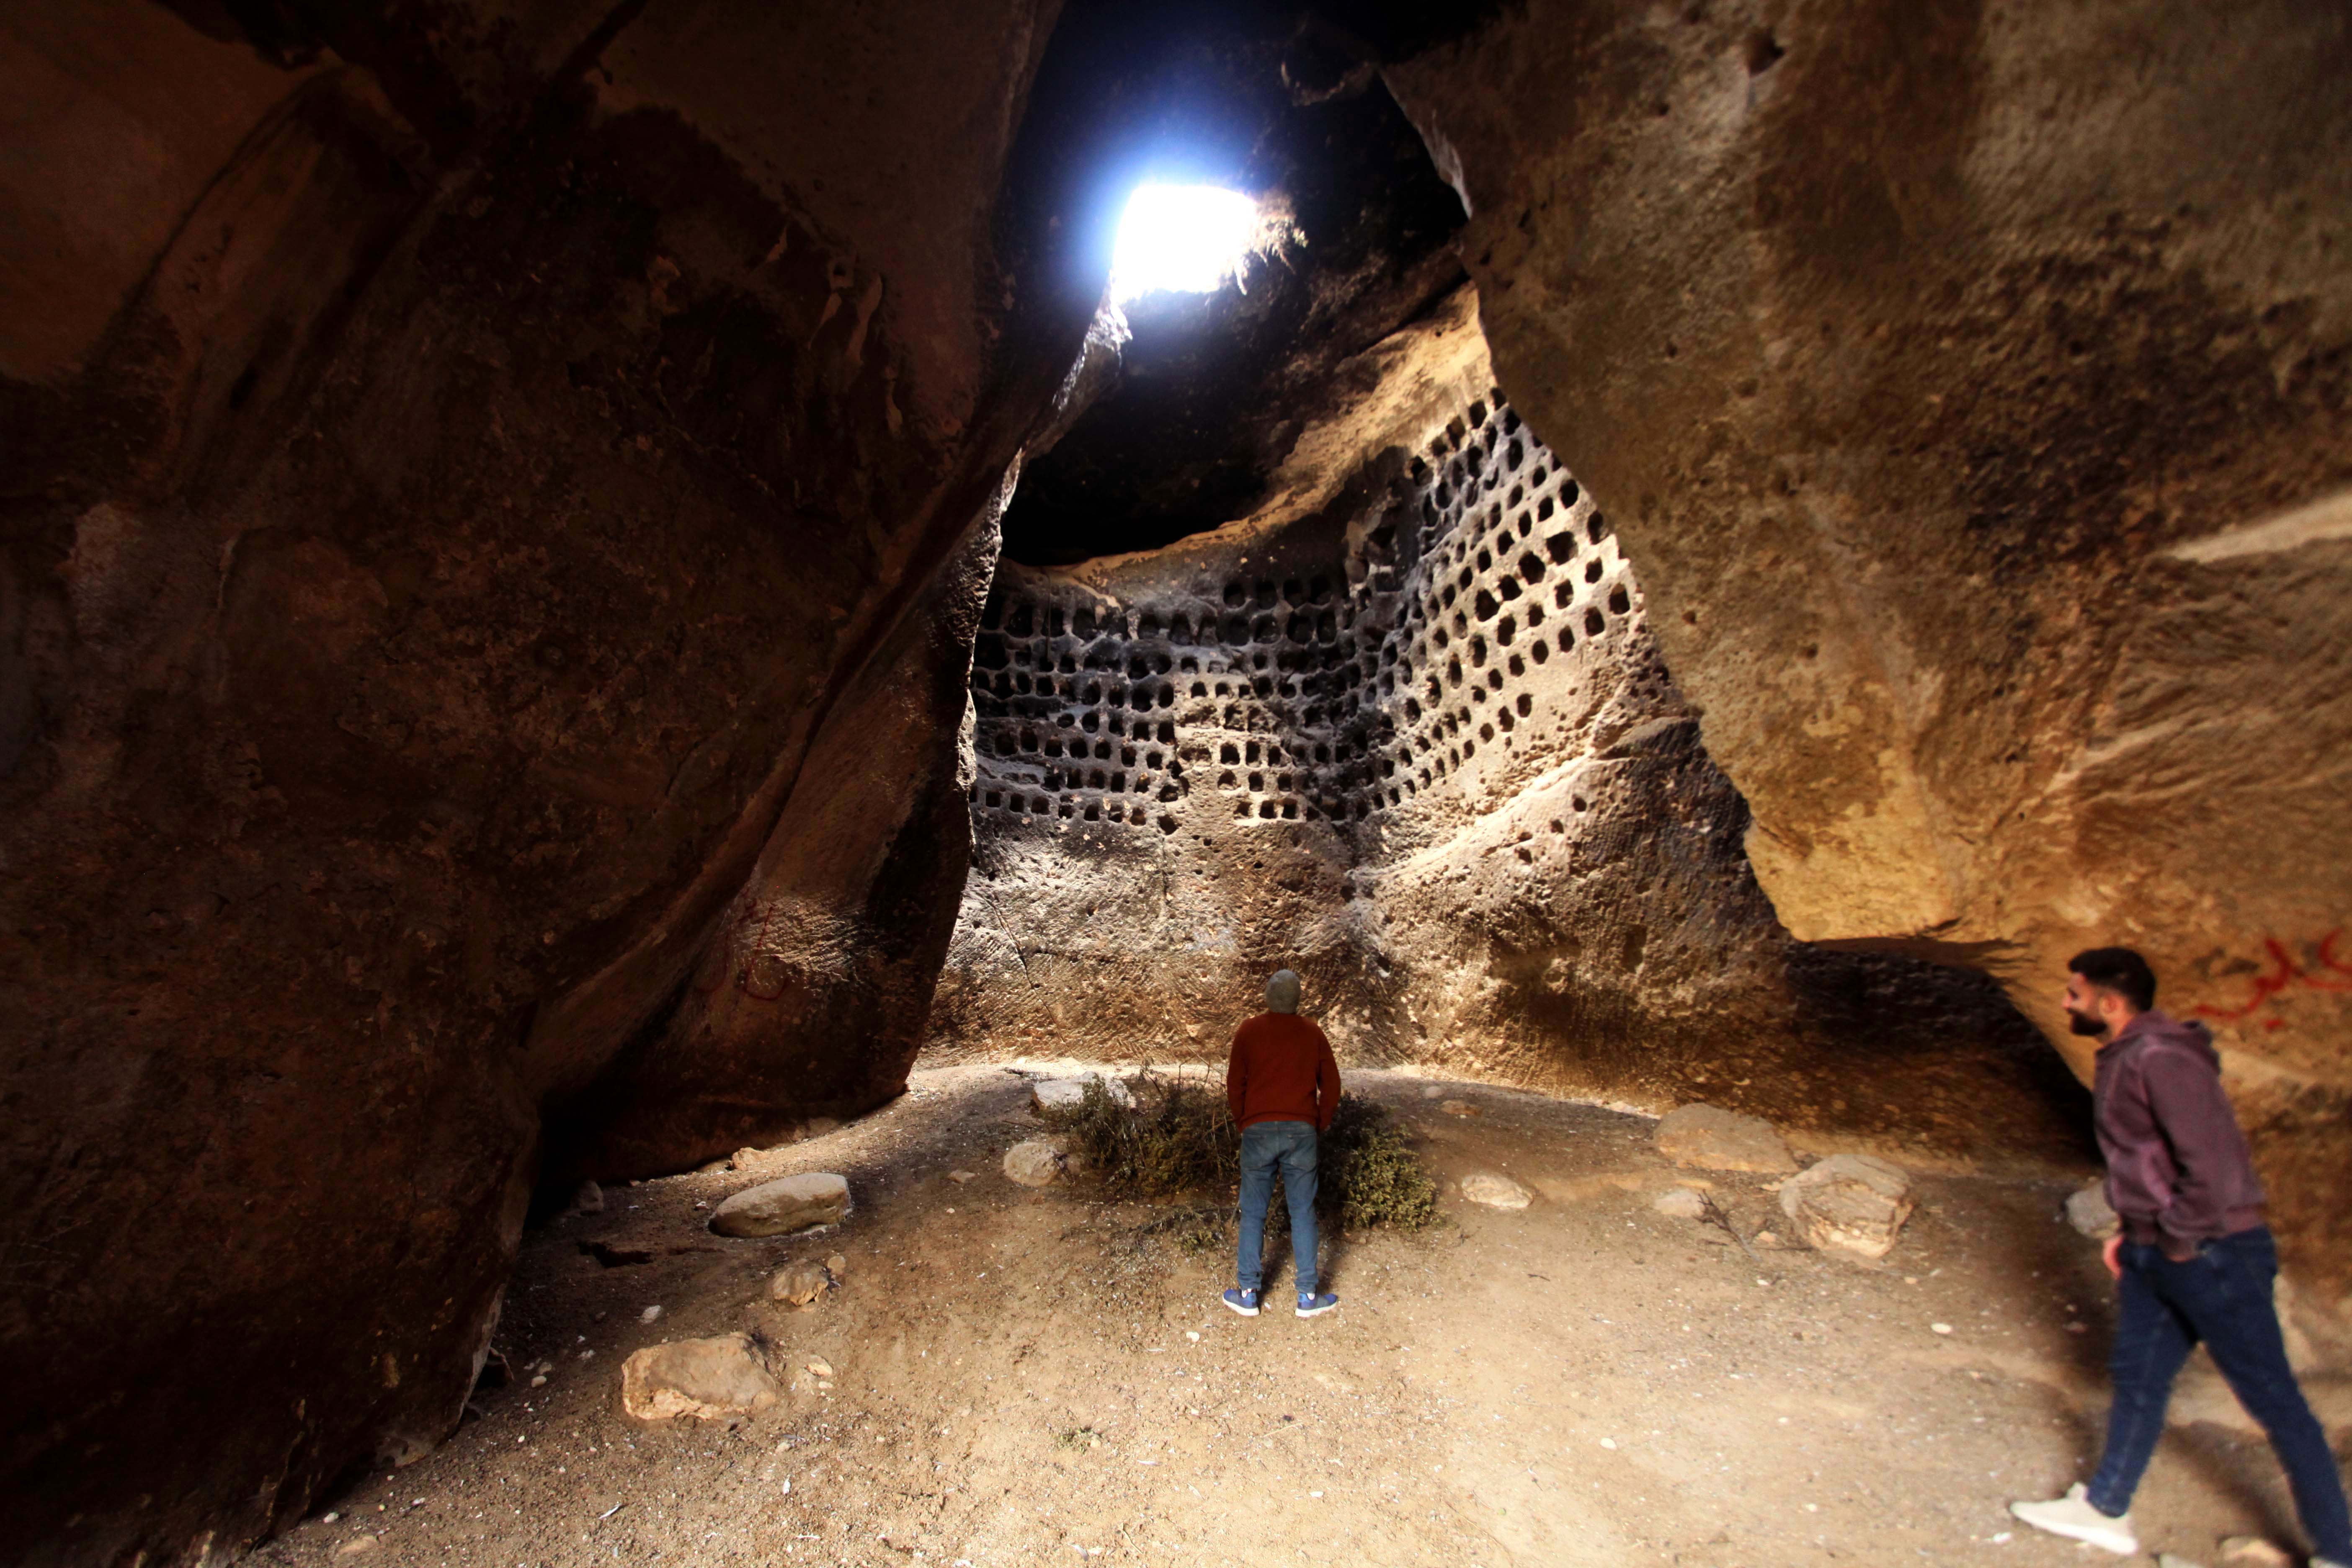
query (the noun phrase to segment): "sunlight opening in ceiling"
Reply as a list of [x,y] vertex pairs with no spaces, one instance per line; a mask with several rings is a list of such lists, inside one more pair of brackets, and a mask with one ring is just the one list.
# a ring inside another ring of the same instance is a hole
[[1155,290],[1212,292],[1235,275],[1251,251],[1259,224],[1256,204],[1239,193],[1206,185],[1146,184],[1137,187],[1124,212],[1116,239],[1110,281],[1113,304],[1122,304]]

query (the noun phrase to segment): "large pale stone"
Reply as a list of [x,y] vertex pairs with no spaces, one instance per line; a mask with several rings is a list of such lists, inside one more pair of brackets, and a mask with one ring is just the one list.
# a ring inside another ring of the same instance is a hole
[[1877,1259],[1892,1249],[1901,1227],[1914,1208],[1908,1174],[1889,1162],[1866,1154],[1843,1153],[1828,1157],[1781,1184],[1780,1202],[1785,1214],[1796,1222],[1803,1237],[1818,1249]]
[[849,1209],[849,1190],[845,1179],[837,1173],[817,1173],[786,1177],[746,1189],[726,1199],[714,1213],[709,1227],[719,1235],[739,1237],[776,1236],[842,1220]]
[[1064,1163],[1062,1152],[1055,1143],[1044,1140],[1031,1140],[1013,1145],[1003,1157],[1003,1168],[1008,1178],[1024,1186],[1041,1187],[1052,1184],[1062,1174]]
[[1769,1121],[1698,1102],[1679,1107],[1659,1121],[1654,1137],[1658,1150],[1677,1164],[1687,1167],[1772,1173],[1789,1173],[1797,1167],[1783,1140]]
[[622,1375],[623,1402],[627,1413],[637,1419],[653,1420],[688,1416],[707,1418],[756,1412],[776,1404],[780,1389],[746,1334],[732,1333],[710,1338],[676,1342],[637,1350],[625,1361]]
[[1479,1172],[1465,1176],[1460,1182],[1462,1195],[1470,1202],[1487,1207],[1507,1210],[1521,1210],[1528,1206],[1532,1197],[1528,1188],[1506,1175],[1490,1172]]

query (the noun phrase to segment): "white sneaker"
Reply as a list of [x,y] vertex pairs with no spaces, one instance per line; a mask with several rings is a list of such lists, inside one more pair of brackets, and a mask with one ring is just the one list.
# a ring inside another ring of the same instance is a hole
[[2087,1502],[2085,1486],[2076,1482],[2061,1500],[2012,1502],[2009,1509],[2015,1517],[2036,1529],[2091,1544],[2120,1556],[2135,1554],[2140,1550],[2127,1515],[2111,1518]]

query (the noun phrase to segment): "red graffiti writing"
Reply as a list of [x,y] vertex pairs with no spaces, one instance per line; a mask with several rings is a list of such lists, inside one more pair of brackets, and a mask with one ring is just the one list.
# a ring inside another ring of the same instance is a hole
[[[2273,937],[2264,941],[2270,966],[2252,980],[2252,995],[2241,1006],[2225,1008],[2201,1005],[2192,1009],[2194,1015],[2217,1021],[2233,1023],[2249,1020],[2291,991],[2352,992],[2352,960],[2339,958],[2334,951],[2343,931],[2338,927],[2308,944],[2311,957],[2300,963],[2285,943]],[[2265,1030],[2284,1027],[2285,1021],[2273,1015],[2261,1020]]]

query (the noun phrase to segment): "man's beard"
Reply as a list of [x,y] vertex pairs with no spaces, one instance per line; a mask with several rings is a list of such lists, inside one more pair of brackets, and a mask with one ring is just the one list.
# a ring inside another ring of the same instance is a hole
[[2096,1016],[2067,1008],[2071,1032],[2076,1036],[2095,1037],[2107,1033],[2107,1024]]

